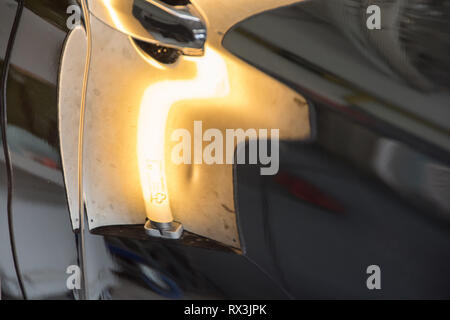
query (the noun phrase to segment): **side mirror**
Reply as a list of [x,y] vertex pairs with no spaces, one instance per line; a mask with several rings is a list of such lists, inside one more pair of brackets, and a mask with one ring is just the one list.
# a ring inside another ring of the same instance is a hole
[[179,6],[172,6],[157,0],[88,0],[89,11],[97,18],[106,24],[119,31],[141,41],[179,50],[182,54],[192,56],[199,56],[203,55],[206,38],[206,27],[203,21],[195,15],[193,5]]

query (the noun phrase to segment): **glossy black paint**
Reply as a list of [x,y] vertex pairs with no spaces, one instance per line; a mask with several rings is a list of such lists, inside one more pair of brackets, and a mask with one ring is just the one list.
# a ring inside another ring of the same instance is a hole
[[[8,117],[8,142],[14,166],[13,212],[14,218],[15,240],[26,289],[30,298],[49,297],[53,296],[62,297],[71,295],[63,282],[66,277],[65,270],[68,265],[76,263],[77,257],[74,235],[71,230],[66,197],[62,175],[58,136],[57,85],[60,56],[67,30],[65,26],[65,10],[71,1],[60,1],[50,7],[51,1],[26,1],[13,52],[7,87]],[[2,291],[18,298],[16,279],[8,252],[9,241],[2,241],[8,233],[6,226],[6,194],[5,178],[3,174],[5,168],[2,161],[1,166],[2,176],[0,192],[1,203],[2,265]],[[15,15],[16,1],[6,0],[0,2],[2,15],[1,24],[1,42],[6,41],[10,30],[9,20]],[[39,282],[45,283],[49,289],[41,291]]]
[[[124,298],[450,298],[450,209],[449,64],[449,1],[399,1],[398,24],[383,24],[384,29],[370,32],[364,29],[366,1],[347,0],[331,2],[316,0],[268,11],[239,23],[226,34],[223,44],[226,49],[301,93],[309,100],[313,133],[309,142],[282,142],[280,146],[280,173],[274,177],[261,177],[257,166],[239,166],[235,168],[236,205],[243,251],[239,252],[190,234],[185,235],[183,241],[164,241],[144,238],[142,226],[128,226],[96,230],[90,237],[105,243],[113,262],[110,270],[115,280],[106,284],[99,295],[90,287],[91,298],[105,297]],[[15,162],[16,185],[14,202],[19,258],[28,277],[25,282],[32,298],[75,297],[65,288],[66,266],[77,263],[75,236],[71,229],[61,166],[57,122],[57,79],[62,46],[68,31],[65,25],[67,7],[76,1],[27,0],[24,21],[13,60],[8,89],[9,143]],[[366,267],[374,263],[382,268],[382,291],[369,291],[366,287]],[[0,0],[1,11],[8,7],[8,20],[2,18],[0,43],[6,43],[15,1]],[[10,256],[1,255],[0,275],[13,283]],[[2,234],[4,238],[5,188],[0,187]],[[54,291],[43,290],[41,285],[54,278],[56,284]],[[153,281],[143,270],[143,265],[159,274]],[[387,12],[391,12],[390,1],[375,1]],[[33,275],[31,266],[41,266],[42,278]],[[5,241],[0,241],[1,252],[9,252]],[[102,277],[97,275],[93,283],[102,282]],[[5,179],[1,165],[1,183]]]
[[[226,36],[223,44],[228,50],[295,89],[309,99],[314,109],[315,137],[308,143],[285,143],[281,148],[280,173],[274,179],[259,177],[254,168],[238,168],[239,217],[248,256],[274,273],[295,298],[450,298],[450,279],[446,273],[450,265],[449,149],[450,97],[448,89],[448,56],[443,58],[442,51],[450,44],[448,2],[411,1],[403,4],[398,13],[400,47],[391,36],[397,25],[382,24],[385,30],[366,31],[365,26],[365,1],[310,1],[260,14],[236,25]],[[372,264],[380,265],[383,273],[382,290],[367,291],[365,268]],[[395,4],[378,1],[386,16]],[[402,24],[407,18],[415,19],[414,29],[418,35]],[[392,63],[401,55],[414,66]],[[438,40],[425,39],[422,35],[433,32]],[[428,103],[418,110],[416,99],[422,99]],[[261,253],[262,243],[267,245]]]

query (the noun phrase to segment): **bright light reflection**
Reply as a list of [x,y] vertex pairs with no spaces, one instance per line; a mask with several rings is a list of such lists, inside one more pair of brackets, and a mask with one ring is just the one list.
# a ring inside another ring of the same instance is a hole
[[151,220],[157,222],[172,222],[173,218],[171,211],[164,166],[165,134],[166,121],[171,107],[174,103],[182,100],[217,97],[223,97],[229,93],[229,85],[226,64],[220,54],[210,47],[205,47],[205,56],[188,59],[196,63],[197,71],[196,77],[190,80],[177,81],[161,81],[151,85],[146,89],[141,102],[138,124],[137,152],[142,190],[146,208],[147,217]]
[[108,11],[108,12],[116,27],[117,28],[120,30],[126,30],[121,22],[121,21],[111,3],[111,0],[103,0],[104,5]]

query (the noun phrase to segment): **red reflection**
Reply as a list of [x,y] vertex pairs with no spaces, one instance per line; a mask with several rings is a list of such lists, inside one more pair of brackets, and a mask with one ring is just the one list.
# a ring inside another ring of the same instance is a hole
[[285,172],[279,172],[275,177],[275,181],[284,187],[294,196],[312,204],[319,206],[330,211],[337,212],[339,213],[344,212],[344,207],[336,200],[332,197],[326,194],[308,182],[298,177],[289,174]]

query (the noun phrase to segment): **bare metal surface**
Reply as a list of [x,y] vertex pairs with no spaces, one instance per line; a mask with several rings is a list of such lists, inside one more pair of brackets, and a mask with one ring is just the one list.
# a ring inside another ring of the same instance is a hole
[[[137,128],[139,109],[145,93],[150,87],[165,83],[167,87],[161,94],[172,95],[183,82],[195,81],[199,60],[204,58],[180,58],[178,62],[169,67],[160,65],[146,59],[135,48],[129,38],[92,17],[91,21],[93,42],[91,68],[87,98],[84,156],[84,186],[89,228],[115,225],[142,224],[146,218],[140,183],[136,150]],[[170,161],[170,151],[174,144],[170,139],[171,132],[178,128],[185,128],[193,134],[193,120],[202,120],[204,128],[217,128],[224,133],[226,128],[249,128],[280,129],[280,139],[302,140],[308,137],[310,132],[308,107],[302,96],[216,46],[223,35],[214,32],[208,39],[208,43],[217,51],[226,68],[225,77],[229,90],[227,96],[206,98],[186,97],[173,103],[166,122],[166,174],[172,212],[175,220],[180,222],[189,231],[234,247],[240,248],[234,201],[232,165],[210,165],[204,164],[176,165]],[[215,27],[214,21],[209,22],[211,30],[221,29],[225,24],[222,18]],[[233,9],[237,13],[238,7],[227,7],[229,17]],[[212,73],[211,80],[216,81]]]
[[86,35],[83,28],[79,26],[72,31],[67,38],[63,52],[59,81],[58,101],[59,117],[59,133],[61,149],[61,155],[64,172],[64,177],[73,228],[79,229],[78,204],[77,194],[78,186],[78,180],[77,176],[78,164],[78,135],[80,116],[80,107],[84,70],[83,66],[86,58]]

